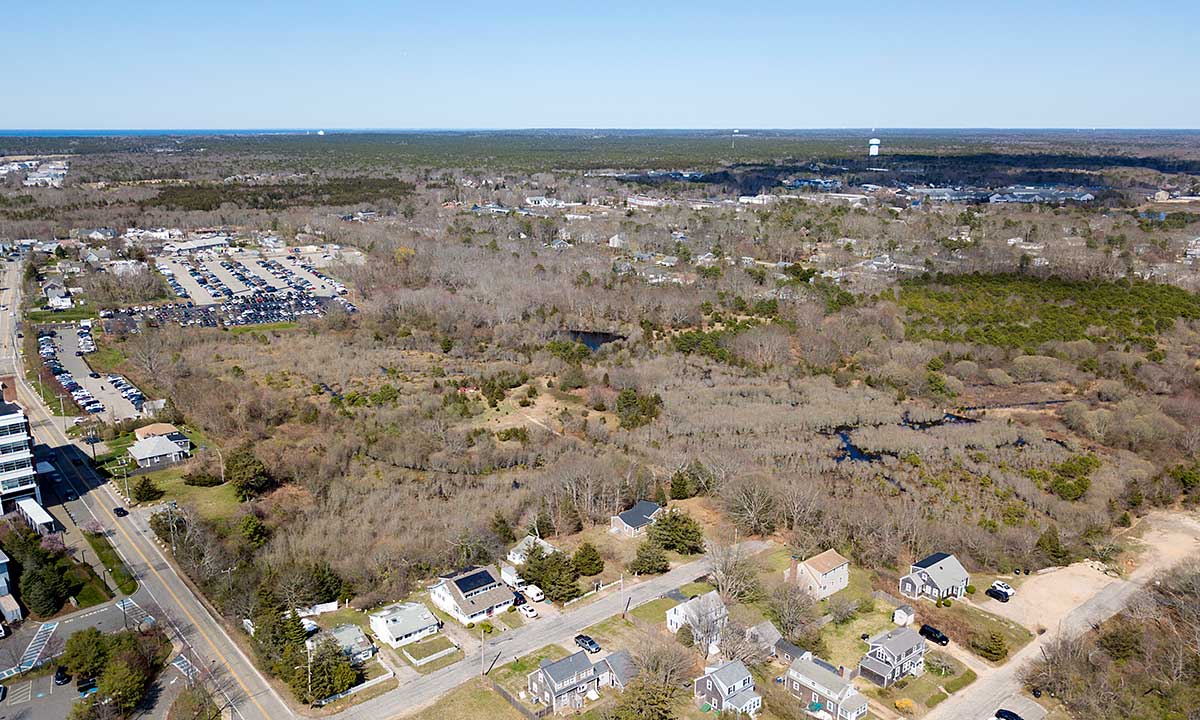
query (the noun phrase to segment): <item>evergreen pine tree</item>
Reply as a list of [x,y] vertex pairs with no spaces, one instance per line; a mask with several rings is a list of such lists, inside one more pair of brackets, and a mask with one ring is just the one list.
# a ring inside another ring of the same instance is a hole
[[515,535],[508,520],[501,510],[497,510],[493,516],[491,522],[491,530],[501,542],[506,545],[510,545],[516,541]]
[[691,647],[694,646],[694,639],[692,630],[690,624],[684,623],[675,634],[677,641],[687,647]]
[[679,500],[690,498],[692,495],[691,483],[686,473],[681,469],[674,474],[671,481],[670,492],[670,498]]
[[590,577],[598,575],[604,570],[604,562],[597,549],[591,542],[583,542],[576,551],[573,557],[573,561],[576,569],[581,576]]
[[658,544],[650,540],[646,540],[638,547],[636,556],[629,566],[630,571],[636,574],[660,574],[669,569],[669,563],[664,551]]

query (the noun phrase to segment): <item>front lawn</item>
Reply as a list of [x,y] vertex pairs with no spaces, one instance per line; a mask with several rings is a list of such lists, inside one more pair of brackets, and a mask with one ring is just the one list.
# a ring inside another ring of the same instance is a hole
[[653,624],[658,623],[665,622],[667,609],[668,610],[679,603],[671,598],[659,598],[632,609],[631,614],[640,619]]
[[614,615],[585,629],[582,633],[591,637],[605,649],[614,651],[623,648],[634,649],[639,646],[645,637],[644,631],[628,619],[623,618],[619,615]]
[[453,690],[441,698],[432,706],[412,716],[412,720],[525,720],[525,716],[521,714],[481,679],[474,679]]
[[687,583],[679,588],[681,593],[690,599],[714,590],[714,586],[706,582],[698,582]]
[[[560,646],[555,644],[546,646],[538,650],[492,670],[490,677],[517,698],[519,693],[527,690],[527,675],[536,670],[543,659],[558,660],[566,657],[569,653]],[[498,696],[501,704],[505,704]]]
[[442,651],[455,647],[454,643],[442,635],[435,635],[431,637],[405,646],[401,650],[406,652],[418,661]]
[[[183,482],[183,469],[174,467],[148,474],[163,492],[163,497],[155,502],[166,500],[173,500],[194,510],[202,517],[207,520],[219,523],[231,521],[239,513],[240,503],[231,483],[210,487],[190,486]],[[136,479],[130,478],[130,488]]]

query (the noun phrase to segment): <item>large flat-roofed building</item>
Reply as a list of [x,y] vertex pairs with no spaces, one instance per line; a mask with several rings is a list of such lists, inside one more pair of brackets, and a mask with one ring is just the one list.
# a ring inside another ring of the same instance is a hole
[[40,505],[42,501],[36,477],[33,449],[33,440],[28,420],[24,411],[19,405],[8,399],[10,392],[15,397],[15,380],[11,377],[0,379],[4,387],[5,400],[0,401],[0,504],[4,513],[12,511],[20,498],[34,498]]

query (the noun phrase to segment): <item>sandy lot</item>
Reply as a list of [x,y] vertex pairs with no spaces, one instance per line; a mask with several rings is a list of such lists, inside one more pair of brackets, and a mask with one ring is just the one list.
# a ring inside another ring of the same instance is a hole
[[[1069,612],[1094,596],[1103,588],[1122,579],[1105,572],[1104,564],[1093,561],[1083,561],[1067,567],[1050,570],[1026,579],[1019,587],[1015,596],[1006,604],[989,598],[973,602],[979,607],[993,613],[1013,620],[1034,631],[1040,626],[1049,629],[1057,625]],[[1136,529],[1141,535],[1130,540],[1133,546],[1128,560],[1122,564],[1128,580],[1143,583],[1150,577],[1187,559],[1200,557],[1200,519],[1179,513],[1158,512],[1143,518]]]

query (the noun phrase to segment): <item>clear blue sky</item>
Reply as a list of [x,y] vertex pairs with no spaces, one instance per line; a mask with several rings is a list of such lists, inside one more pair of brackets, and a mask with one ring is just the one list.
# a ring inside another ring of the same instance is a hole
[[557,127],[699,128],[950,127],[1200,127],[1200,96],[1195,73],[1200,44],[1200,2],[1093,2],[1081,0],[988,2],[721,2],[664,0],[571,2],[278,2],[257,0],[184,2],[10,0],[4,4],[4,57],[0,83],[0,128],[504,128]]

